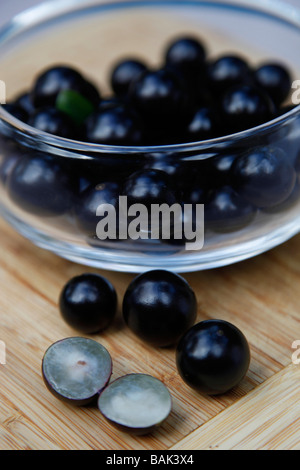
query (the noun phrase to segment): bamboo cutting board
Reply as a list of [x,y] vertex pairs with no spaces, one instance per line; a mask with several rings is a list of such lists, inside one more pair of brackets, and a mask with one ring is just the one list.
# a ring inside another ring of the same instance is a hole
[[[209,318],[218,318],[230,321],[240,328],[249,340],[252,354],[250,369],[246,377],[239,386],[227,394],[217,397],[206,397],[191,390],[183,383],[176,371],[174,348],[157,350],[140,342],[124,325],[120,311],[114,324],[104,334],[92,336],[110,350],[114,366],[112,379],[131,372],[142,372],[154,375],[168,386],[173,397],[173,411],[164,425],[151,436],[135,437],[117,431],[107,423],[96,408],[74,408],[59,401],[51,395],[45,387],[41,375],[41,361],[46,348],[55,341],[76,334],[60,317],[57,303],[62,286],[73,276],[91,270],[61,259],[36,247],[16,233],[5,223],[1,221],[0,302],[0,339],[6,343],[6,364],[0,366],[1,386],[0,421],[0,449],[58,449],[77,450],[86,449],[117,450],[160,449],[300,449],[300,403],[299,399],[300,365],[292,363],[292,343],[300,338],[299,293],[300,259],[300,236],[265,254],[248,261],[217,270],[184,275],[196,293],[198,302],[198,321]],[[97,271],[107,277],[116,287],[120,303],[127,286],[134,275]]]
[[[36,247],[16,233],[4,222],[0,222],[1,244],[0,273],[0,340],[6,347],[6,364],[0,365],[0,449],[130,450],[197,449],[300,449],[300,365],[292,362],[293,342],[300,339],[300,236],[265,254],[245,262],[217,270],[188,274],[184,276],[196,292],[198,303],[198,321],[210,318],[218,318],[232,322],[244,332],[250,344],[252,357],[249,372],[240,385],[226,395],[215,397],[203,396],[189,389],[182,381],[176,371],[174,348],[157,350],[136,339],[123,323],[120,308],[116,321],[106,332],[92,337],[104,345],[111,353],[114,366],[112,379],[131,372],[142,372],[156,376],[168,386],[173,398],[173,410],[169,418],[158,431],[148,436],[136,437],[117,431],[108,424],[96,408],[74,408],[55,399],[45,387],[41,375],[41,361],[47,346],[60,339],[78,334],[63,322],[58,311],[58,298],[63,285],[72,277],[81,273],[95,271],[61,259]],[[98,43],[97,55],[94,49],[86,49],[95,39],[95,28],[80,30],[73,36],[71,45],[67,30],[57,34],[51,44],[39,42],[26,47],[26,54],[16,50],[13,60],[9,58],[2,63],[1,73],[11,95],[32,82],[33,72],[53,62],[71,62],[87,68],[94,77],[99,70],[98,52],[101,51],[102,70],[106,70],[111,61],[129,50],[134,51],[137,44],[141,42],[147,56],[155,60],[159,49],[172,30],[172,34],[183,30],[184,18],[171,22],[162,16],[159,22],[132,15],[130,19],[135,36],[128,35],[128,22],[125,29],[123,21],[101,24],[105,31],[106,44]],[[108,278],[116,288],[120,305],[125,291],[133,275],[101,271],[96,271]],[[224,46],[222,37],[215,44],[215,51],[221,51]],[[99,75],[99,84],[105,89],[105,73]],[[111,51],[110,57],[104,55],[105,47],[109,42]],[[148,42],[146,32],[157,39],[155,44]]]

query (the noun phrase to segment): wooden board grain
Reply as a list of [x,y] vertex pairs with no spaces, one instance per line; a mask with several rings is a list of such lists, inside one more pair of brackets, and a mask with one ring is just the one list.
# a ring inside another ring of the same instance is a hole
[[224,450],[228,449],[243,450],[274,450],[299,449],[300,415],[299,388],[299,371],[296,365],[290,365],[279,372],[234,404],[226,409],[213,419],[209,421],[173,446],[171,450],[215,449]]
[[[68,450],[93,449],[105,450],[243,448],[300,449],[299,404],[300,365],[292,364],[292,343],[300,337],[300,236],[261,256],[226,268],[184,275],[195,291],[198,303],[198,321],[210,318],[218,318],[230,321],[240,328],[249,340],[252,357],[248,374],[238,387],[223,396],[207,397],[189,389],[181,380],[176,369],[174,348],[157,350],[141,342],[124,325],[120,307],[125,290],[134,275],[95,270],[74,264],[34,246],[1,221],[0,294],[0,340],[6,344],[6,365],[0,365],[0,449],[64,449]],[[113,325],[102,334],[92,337],[107,347],[112,356],[114,366],[112,379],[131,372],[142,372],[151,374],[162,380],[169,388],[173,398],[173,410],[169,418],[158,431],[148,436],[136,437],[117,431],[108,424],[96,408],[74,408],[55,399],[44,386],[41,374],[41,363],[43,355],[48,346],[59,339],[78,334],[61,320],[58,308],[58,297],[63,286],[71,277],[87,271],[101,273],[113,283],[118,293],[119,305],[118,315]],[[30,85],[36,71],[54,62],[71,62],[85,68],[104,91],[108,67],[123,54],[142,50],[152,63],[157,63],[162,44],[171,36],[185,30],[188,23],[190,32],[198,32],[197,21],[193,24],[190,17],[171,18],[163,11],[159,20],[148,14],[135,16],[131,11],[126,21],[106,19],[96,26],[84,29],[79,22],[77,31],[70,42],[69,31],[64,29],[54,37],[50,35],[45,40],[24,45],[27,51],[15,50],[13,56],[1,60],[1,78],[7,82],[10,96]],[[214,53],[223,51],[228,44],[223,36],[214,31]],[[235,46],[243,50],[244,44]],[[101,53],[101,68],[98,62]]]
[[[36,247],[12,230],[4,221],[0,223],[2,245],[0,267],[0,281],[1,289],[0,308],[1,322],[0,339],[6,343],[6,365],[1,365],[0,449],[176,449],[209,448],[221,442],[222,447],[233,448],[241,446],[300,448],[299,408],[300,365],[292,364],[292,344],[300,335],[299,305],[300,237],[296,237],[280,247],[251,260],[217,270],[184,275],[196,293],[198,302],[198,321],[209,318],[221,318],[232,322],[242,329],[250,343],[252,356],[250,369],[246,377],[239,386],[227,394],[219,397],[206,397],[191,390],[182,382],[176,370],[174,348],[157,350],[136,339],[123,323],[120,309],[115,323],[105,333],[92,337],[106,346],[112,355],[114,365],[113,379],[132,371],[150,373],[163,381],[170,389],[174,403],[173,411],[164,425],[151,436],[137,437],[118,432],[106,422],[96,408],[74,408],[59,401],[51,395],[45,387],[41,375],[41,361],[46,348],[56,340],[78,334],[61,320],[58,308],[58,297],[63,284],[73,276],[86,271],[97,272],[69,262]],[[116,286],[120,305],[124,292],[134,275],[98,270]]]

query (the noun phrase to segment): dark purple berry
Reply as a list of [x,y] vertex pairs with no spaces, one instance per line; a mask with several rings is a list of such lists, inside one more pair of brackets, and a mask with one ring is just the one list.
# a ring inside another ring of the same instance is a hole
[[90,273],[86,273],[70,279],[63,288],[59,298],[59,306],[62,317],[68,325],[84,334],[94,334],[105,329],[111,324],[115,317],[117,308],[117,296],[114,286],[105,278],[97,274]]
[[136,171],[125,180],[123,188],[123,195],[127,196],[128,205],[138,204],[136,203],[142,204],[149,210],[151,209],[151,205],[156,204],[161,204],[165,203],[170,206],[176,202],[176,192],[169,175],[163,171],[153,169],[145,170]]
[[195,295],[192,289],[186,281],[180,275],[163,270],[153,270],[140,275],[131,282],[125,294],[123,301],[123,313],[124,319],[129,328],[139,337],[143,340],[157,347],[165,347],[175,344],[186,330],[193,325],[196,318],[197,308],[197,303]]
[[225,94],[221,102],[222,124],[227,133],[234,133],[247,130],[265,123],[275,117],[275,111],[274,106],[267,94],[258,88],[247,86],[236,86]]
[[35,107],[55,106],[56,99],[60,92],[66,90],[72,90],[78,92],[92,103],[95,107],[99,104],[100,98],[99,92],[94,84],[87,80],[83,76],[79,71],[71,67],[65,66],[54,66],[42,72],[37,78],[31,93],[31,98],[32,102]]
[[180,121],[180,116],[186,104],[186,98],[185,89],[175,73],[167,69],[160,69],[162,70],[148,71],[141,74],[139,78],[135,81],[130,89],[130,100],[133,105],[149,127],[152,129],[162,128],[169,129],[176,123]]
[[238,85],[245,85],[249,80],[251,73],[248,63],[242,58],[238,56],[223,56],[210,63],[207,69],[207,76],[210,87],[213,93],[222,94],[227,91],[232,87]]
[[31,95],[29,92],[25,92],[21,94],[15,99],[14,104],[18,106],[24,110],[28,115],[29,116],[34,113],[36,109],[33,104],[31,99]]
[[77,226],[81,232],[92,238],[97,236],[97,224],[105,217],[103,216],[97,215],[97,209],[101,206],[108,205],[108,204],[114,208],[116,213],[116,217],[118,218],[118,212],[119,198],[121,190],[118,183],[108,181],[86,188],[78,197],[78,201],[74,209],[74,215]]
[[115,65],[115,66],[111,73],[111,78],[110,78],[112,90],[114,91],[117,96],[123,97],[127,95],[130,87],[133,82],[138,78],[141,73],[147,70],[147,66],[139,60],[130,58],[131,59],[125,59]]
[[36,153],[32,155],[26,155],[19,159],[14,167],[7,181],[8,193],[11,199],[22,209],[33,214],[44,217],[52,217],[62,215],[70,210],[74,196],[74,183],[71,172],[62,162],[60,158],[56,158],[40,153]]
[[77,84],[83,80],[81,73],[71,67],[65,66],[56,66],[47,69],[38,76],[34,84],[31,94],[31,99],[34,106],[37,107],[54,106],[59,91],[73,89],[77,86]]
[[234,186],[241,196],[255,206],[262,208],[275,206],[281,203],[289,197],[296,183],[296,171],[285,154],[281,149],[273,149],[264,147],[251,150],[247,153],[237,158],[232,168],[232,174]]
[[215,232],[224,233],[238,231],[249,225],[252,221],[256,213],[256,208],[230,187],[230,186],[226,186],[221,188],[213,190],[210,193],[207,197],[207,202],[204,209],[205,213],[205,228],[208,228]]
[[38,109],[29,119],[28,124],[38,130],[61,137],[69,139],[74,139],[79,135],[72,122],[69,117],[55,108],[51,107]]
[[292,83],[292,79],[289,70],[284,66],[280,64],[273,63],[269,63],[263,65],[257,69],[254,73],[254,77],[256,84],[268,94],[276,105],[279,105],[287,99],[291,91]]
[[218,137],[222,134],[219,121],[218,114],[214,109],[205,107],[201,107],[195,111],[192,117],[187,126],[185,134],[185,139],[190,142],[210,139]]
[[176,361],[178,372],[185,383],[190,387],[202,393],[213,395],[223,394],[227,392],[238,384],[243,379],[247,372],[250,364],[250,349],[247,340],[242,332],[235,326],[228,322],[221,320],[207,320],[199,323],[190,328],[184,335],[177,346],[176,355]]
[[131,113],[126,107],[120,106],[97,110],[87,118],[85,125],[86,133],[86,141],[99,144],[132,146],[141,144],[143,137],[143,131],[140,123],[134,113]]
[[189,76],[198,72],[203,69],[203,67],[206,57],[206,51],[205,47],[200,40],[194,37],[184,37],[174,40],[172,43],[168,45],[165,55],[166,64],[170,66],[174,67],[178,69],[185,75]]

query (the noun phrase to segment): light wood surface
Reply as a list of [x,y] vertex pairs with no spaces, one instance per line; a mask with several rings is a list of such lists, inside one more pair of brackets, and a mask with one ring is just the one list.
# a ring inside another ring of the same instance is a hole
[[[173,348],[159,350],[149,347],[134,337],[124,325],[120,310],[114,324],[104,334],[93,336],[111,352],[114,366],[112,379],[130,372],[142,372],[151,374],[162,380],[169,388],[173,398],[173,412],[161,428],[149,436],[136,437],[117,431],[107,423],[96,408],[74,408],[59,401],[51,395],[45,387],[41,375],[41,363],[43,355],[48,346],[59,339],[78,334],[61,320],[58,308],[58,298],[63,285],[72,277],[86,271],[95,271],[61,259],[36,247],[16,233],[4,222],[0,222],[1,246],[0,269],[0,340],[6,344],[6,365],[0,365],[0,449],[65,449],[69,450],[92,449],[135,449],[237,449],[241,448],[264,449],[300,449],[299,401],[300,381],[300,366],[292,363],[292,343],[300,338],[300,236],[265,254],[240,264],[212,271],[184,275],[196,293],[198,302],[198,321],[209,318],[217,318],[231,321],[244,332],[250,343],[252,357],[249,372],[240,385],[226,395],[213,398],[201,395],[188,388],[179,377],[175,365],[175,352]],[[198,31],[197,21],[187,17],[171,18],[163,11],[160,19],[134,15],[129,11],[126,22],[106,19],[96,26],[78,29],[70,41],[70,31],[65,29],[49,39],[24,45],[27,51],[16,50],[13,56],[2,60],[1,76],[7,83],[10,97],[32,83],[34,72],[54,62],[71,62],[85,68],[104,91],[107,77],[104,73],[115,59],[131,51],[143,50],[146,56],[156,64],[163,42],[172,35],[185,30],[188,23],[190,33]],[[116,286],[120,305],[125,291],[133,275],[98,270]],[[214,31],[216,53],[225,50],[228,44],[222,35]],[[235,49],[244,50],[245,44],[235,44]],[[203,28],[202,35],[209,34]]]
[[[252,358],[248,374],[239,386],[227,394],[216,397],[209,397],[198,394],[187,387],[179,377],[175,365],[175,352],[173,348],[158,350],[146,345],[136,338],[124,325],[120,309],[115,323],[104,333],[92,337],[106,346],[112,355],[114,367],[112,379],[130,372],[144,372],[156,376],[168,386],[173,397],[174,407],[169,419],[152,436],[136,437],[117,431],[107,423],[96,408],[74,408],[59,401],[48,392],[41,377],[41,361],[46,348],[56,340],[78,334],[61,320],[57,303],[61,288],[73,276],[86,271],[95,271],[61,259],[34,246],[11,229],[4,221],[0,223],[1,238],[0,283],[1,287],[0,306],[1,323],[0,338],[6,345],[6,364],[0,366],[1,382],[0,423],[0,449],[114,449],[187,449],[235,448],[300,449],[300,407],[299,403],[300,365],[292,364],[292,343],[300,338],[299,311],[300,236],[265,254],[248,261],[217,270],[184,275],[196,293],[198,302],[198,321],[209,318],[225,319],[240,327],[250,342]],[[112,281],[117,290],[120,304],[126,288],[135,275],[98,271]]]

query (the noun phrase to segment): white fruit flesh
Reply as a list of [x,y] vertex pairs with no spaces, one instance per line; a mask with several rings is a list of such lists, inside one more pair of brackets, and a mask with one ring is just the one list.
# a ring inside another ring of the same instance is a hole
[[144,374],[130,374],[116,380],[109,385],[101,394],[98,401],[98,405],[100,410],[106,418],[118,424],[131,428],[137,428],[142,429],[157,425],[164,421],[171,411],[172,403],[171,396],[166,386],[159,380],[151,376]]
[[107,350],[100,344],[95,341],[85,338],[76,337],[65,339],[54,344],[46,351],[43,362],[43,371],[45,378],[54,391],[63,397],[70,399],[79,400],[91,397],[101,390],[107,383],[110,377],[112,368],[111,358]]

